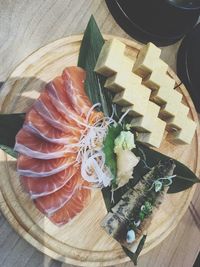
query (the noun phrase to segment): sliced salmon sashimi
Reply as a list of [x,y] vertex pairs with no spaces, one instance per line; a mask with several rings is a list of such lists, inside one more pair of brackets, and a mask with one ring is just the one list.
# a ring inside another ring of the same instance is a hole
[[[72,153],[77,151],[77,147],[75,142],[73,146],[73,138],[72,136],[70,144],[66,145],[56,144],[43,140],[39,137],[35,135],[32,134],[26,130],[22,128],[18,133],[16,137],[16,139],[15,150],[21,153],[30,157],[41,159],[51,159],[63,157],[68,153]],[[69,140],[70,142],[70,137]]]
[[84,207],[88,204],[89,200],[90,200],[91,194],[90,190],[83,188],[84,189],[79,189],[75,191],[75,192],[67,203],[60,209],[48,217],[54,224],[61,226],[67,223],[73,218],[80,212],[82,211]]
[[73,176],[69,181],[69,182],[65,184],[62,188],[55,192],[46,196],[44,196],[34,199],[36,207],[43,213],[48,215],[48,216],[56,211],[65,205],[70,199],[77,189],[81,184],[82,180],[80,176],[80,172],[79,172]]
[[51,101],[55,106],[56,108],[70,124],[75,125],[79,127],[82,127],[84,123],[84,118],[81,116],[79,116],[71,105],[71,102],[67,103],[66,102],[64,95],[67,95],[64,83],[61,77],[58,77],[54,79],[54,81],[49,83],[46,87],[48,91],[47,91],[50,97]]
[[[78,152],[80,143],[80,139],[86,131],[89,123],[96,121],[103,116],[100,112],[94,111],[91,103],[85,92],[84,83],[86,75],[85,71],[77,67],[68,67],[63,71],[62,76],[56,78],[51,82],[47,83],[39,98],[34,103],[27,113],[23,127],[16,136],[15,150],[19,153],[17,165],[18,172],[21,176],[20,181],[24,189],[34,201],[35,205],[43,214],[47,215],[52,222],[58,225],[63,225],[72,219],[79,213],[80,213],[90,200],[91,191],[85,181],[82,179],[80,171],[80,164],[77,160]],[[91,115],[92,120],[88,120]]]
[[20,179],[21,183],[26,192],[29,193],[30,197],[33,199],[53,193],[60,189],[74,176],[77,171],[77,166],[73,165],[69,167],[58,173],[54,174],[50,176],[39,178],[41,177],[37,177],[21,176]]
[[65,85],[66,90],[68,93],[71,102],[74,108],[78,114],[83,115],[81,114],[87,115],[91,107],[91,103],[88,98],[85,92],[84,87],[85,75],[86,77],[85,71],[80,68],[79,67],[75,72],[73,67],[71,68],[67,68],[63,71],[63,75],[62,75]]
[[63,116],[52,103],[52,102],[47,91],[45,91],[41,94],[40,98],[35,101],[34,106],[35,110],[50,124],[54,127],[58,129],[67,133],[71,133],[73,129],[76,131],[77,131],[77,125],[75,129],[74,127],[75,125],[75,120],[73,126],[72,119],[70,122],[70,116],[65,115],[69,118],[68,119],[67,121]]
[[73,164],[75,163],[76,158],[76,154],[68,154],[68,157],[64,157],[60,158],[45,160],[33,158],[21,154],[18,158],[17,165],[18,173],[21,175],[33,177],[44,177],[52,175],[57,173],[67,168]]
[[52,126],[47,122],[33,109],[31,109],[26,115],[25,122],[23,126],[23,128],[35,135],[38,136],[47,141],[58,144],[65,144],[78,143],[81,134],[79,130],[80,129],[76,129],[76,134],[66,134],[65,132],[58,129]]

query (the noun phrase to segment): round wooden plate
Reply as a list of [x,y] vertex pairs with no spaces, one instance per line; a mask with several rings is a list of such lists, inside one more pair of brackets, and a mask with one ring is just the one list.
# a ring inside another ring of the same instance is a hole
[[[0,181],[0,206],[2,211],[10,223],[19,234],[31,244],[41,251],[47,254],[51,257],[64,262],[84,266],[107,266],[129,261],[118,243],[106,234],[100,226],[100,222],[106,214],[106,209],[100,192],[93,192],[93,198],[89,205],[76,218],[66,225],[60,228],[54,225],[36,209],[29,197],[22,191],[16,171],[16,160],[0,150],[0,157],[1,161],[0,170],[1,174]],[[3,88],[0,97],[1,112],[8,113],[26,112],[34,101],[38,96],[45,82],[49,81],[61,73],[64,67],[77,64],[78,54],[82,36],[74,36],[61,39],[50,44],[38,50],[23,61],[15,70],[8,79]],[[157,245],[176,227],[187,208],[193,195],[196,186],[184,192],[171,195],[167,195],[160,209],[154,218],[148,231],[148,237],[144,248],[142,254],[146,253]],[[199,130],[199,126],[194,137],[191,145],[183,146],[175,146],[164,140],[159,150],[164,153],[179,160],[196,172],[199,167],[199,142],[198,138]],[[198,124],[198,118],[192,102],[184,86],[179,86],[178,90],[182,92],[184,101],[190,108],[190,115]],[[135,42],[125,39],[120,39],[127,44],[127,54],[135,58],[141,46]],[[169,69],[169,73],[176,81],[178,85],[180,82],[175,74]],[[105,36],[106,39],[112,36]]]

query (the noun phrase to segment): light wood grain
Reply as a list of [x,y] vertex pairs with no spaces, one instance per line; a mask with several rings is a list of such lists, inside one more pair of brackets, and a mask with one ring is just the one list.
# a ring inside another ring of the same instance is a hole
[[[8,179],[0,179],[1,199],[1,208],[8,220],[18,233],[34,246],[53,258],[66,262],[83,266],[106,266],[128,261],[129,260],[124,253],[117,242],[106,234],[100,226],[101,221],[107,213],[102,197],[101,192],[93,193],[93,199],[87,208],[78,216],[64,227],[59,228],[54,225],[36,209],[29,197],[23,191],[16,173],[16,161],[2,152],[0,153],[1,163],[0,170]],[[27,58],[16,68],[2,88],[1,93],[1,112],[6,113],[26,112],[29,107],[38,96],[45,82],[49,81],[54,77],[59,75],[66,66],[76,65],[82,36],[73,36],[58,40],[40,49]],[[148,231],[148,236],[142,254],[145,254],[157,245],[176,227],[186,210],[193,195],[195,187],[179,194],[167,195],[162,204],[160,209],[153,219],[152,223]],[[195,173],[199,167],[199,142],[198,138],[199,128],[197,128],[197,132],[190,146],[175,146],[164,140],[159,150],[181,161],[189,166]],[[197,115],[190,98],[183,85],[177,88],[183,95],[184,101],[190,108],[190,115],[194,120],[198,121]],[[137,43],[126,39],[121,40],[128,45],[126,53],[135,60],[141,46]],[[179,85],[180,82],[171,69],[169,72]]]
[[[16,66],[21,61],[32,52],[42,46],[50,42],[62,37],[83,32],[91,13],[93,13],[103,33],[111,33],[119,36],[128,37],[117,25],[109,13],[103,0],[81,0],[77,1],[61,0],[54,1],[50,0],[43,1],[37,0],[32,1],[28,0],[2,0],[0,3],[0,57],[3,63],[0,68],[0,81],[4,81]],[[195,223],[190,208],[177,227],[169,237],[157,247],[150,252],[140,258],[139,267],[154,267],[177,266],[192,267],[192,266],[200,247],[199,230]],[[0,213],[0,236],[1,240],[0,247],[0,258],[5,260],[0,261],[0,266],[7,267],[14,266],[21,267],[25,266],[30,267],[57,266],[61,266],[61,263],[53,261],[36,250],[27,243],[23,241],[32,253],[29,253],[25,250],[22,254],[29,260],[25,263],[21,264],[18,255],[21,247],[17,245],[17,240],[21,240],[11,228]],[[162,58],[175,70],[175,56],[179,43],[162,49]],[[200,189],[199,186],[192,203],[200,214]],[[117,266],[133,266],[132,263]],[[15,265],[14,263],[13,258],[16,258]],[[63,266],[72,266],[63,264]]]

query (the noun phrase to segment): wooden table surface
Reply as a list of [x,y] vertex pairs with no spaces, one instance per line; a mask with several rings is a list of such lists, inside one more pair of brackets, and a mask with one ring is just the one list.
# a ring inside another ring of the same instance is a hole
[[[105,4],[104,0],[61,0],[0,0],[0,57],[1,61],[0,74],[0,82],[4,82],[9,75],[17,65],[28,55],[40,47],[60,38],[76,34],[83,32],[89,19],[91,14],[93,14],[103,34],[104,33],[117,35],[123,37],[130,38],[116,23],[110,14]],[[159,245],[147,254],[140,258],[138,267],[192,267],[200,248],[200,223],[196,214],[200,214],[200,187],[198,186],[191,204],[188,210],[176,229]],[[9,225],[3,215],[0,212],[0,267],[56,267],[60,266],[65,267],[70,267],[73,265],[67,265],[51,259],[35,249],[20,237],[15,232]],[[162,57],[175,71],[176,54],[180,41],[174,45],[162,48]],[[120,267],[129,267],[134,266],[132,262],[116,266]]]

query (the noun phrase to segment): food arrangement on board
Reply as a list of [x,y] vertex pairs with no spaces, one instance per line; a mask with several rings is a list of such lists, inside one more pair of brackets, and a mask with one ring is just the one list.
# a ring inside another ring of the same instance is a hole
[[[35,207],[55,225],[61,227],[79,216],[92,200],[92,191],[101,190],[108,212],[99,223],[105,232],[117,240],[130,258],[136,263],[148,233],[148,229],[154,215],[160,209],[167,193],[175,193],[187,189],[200,180],[185,166],[176,160],[161,154],[152,148],[161,148],[164,138],[176,146],[188,146],[192,143],[197,126],[196,122],[189,116],[189,107],[183,103],[183,94],[177,90],[175,81],[168,72],[168,65],[160,58],[161,50],[152,43],[143,46],[135,59],[128,53],[125,43],[115,38],[104,41],[93,18],[91,18],[83,38],[79,55],[78,66],[67,66],[58,77],[53,77],[41,91],[39,96],[27,110],[22,127],[16,135],[14,151],[17,152],[17,170],[22,188],[33,201]],[[93,52],[94,47],[89,51],[92,55],[87,54],[85,49],[91,39],[99,37],[98,46]]]

